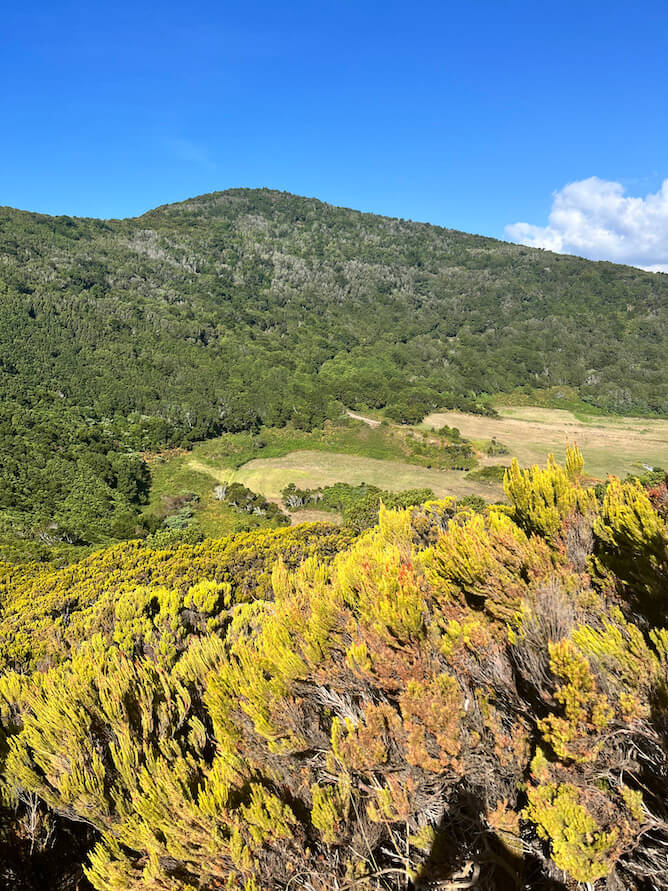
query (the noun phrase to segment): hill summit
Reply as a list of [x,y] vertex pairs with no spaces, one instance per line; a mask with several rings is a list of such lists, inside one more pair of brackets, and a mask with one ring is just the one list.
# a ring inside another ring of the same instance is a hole
[[668,278],[633,268],[563,256],[425,224],[366,214],[275,191],[235,189],[161,207],[140,217],[118,221],[52,217],[7,209],[0,211],[0,371],[4,393],[46,391],[101,418],[138,411],[162,427],[160,435],[203,437],[220,429],[243,428],[257,420],[273,424],[289,416],[308,425],[328,412],[327,400],[342,400],[351,408],[443,404],[524,387],[572,386],[591,404],[613,412],[668,414],[668,375],[661,349],[668,333]]

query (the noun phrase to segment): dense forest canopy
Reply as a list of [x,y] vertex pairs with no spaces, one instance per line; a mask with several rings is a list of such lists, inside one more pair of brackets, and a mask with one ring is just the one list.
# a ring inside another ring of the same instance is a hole
[[289,416],[309,424],[324,417],[333,398],[355,407],[384,406],[422,393],[437,404],[450,394],[473,398],[522,386],[574,385],[593,404],[612,411],[668,413],[668,375],[662,353],[668,312],[668,278],[634,269],[552,254],[432,226],[364,214],[269,190],[232,190],[153,210],[141,218],[113,221],[51,217],[5,209],[0,214],[1,363],[4,394],[42,394],[84,409],[96,418],[128,417],[134,412],[152,419],[147,437],[203,438],[214,431],[277,423]]
[[489,395],[521,388],[572,387],[589,404],[611,412],[668,414],[668,367],[664,353],[668,330],[668,276],[553,254],[429,225],[370,215],[270,190],[230,190],[159,208],[135,219],[103,220],[53,217],[5,208],[0,210],[0,536],[5,528],[64,541],[99,540],[103,532],[121,539],[135,530],[138,506],[146,496],[146,471],[136,451],[165,445],[182,446],[220,433],[290,423],[309,430],[347,408],[382,409],[393,420],[414,422],[436,406],[488,411]]

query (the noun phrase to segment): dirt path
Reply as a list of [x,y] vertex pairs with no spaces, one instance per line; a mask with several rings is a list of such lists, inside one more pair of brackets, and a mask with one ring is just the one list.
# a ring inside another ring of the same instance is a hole
[[267,500],[277,505],[289,518],[293,526],[305,523],[326,522],[338,525],[342,525],[342,518],[341,513],[315,509],[304,509],[296,511],[290,511],[285,505],[282,499],[277,497],[268,497]]
[[355,413],[347,409],[347,415],[352,418],[361,421],[365,423],[369,426],[373,428],[379,427],[381,422],[377,420]]

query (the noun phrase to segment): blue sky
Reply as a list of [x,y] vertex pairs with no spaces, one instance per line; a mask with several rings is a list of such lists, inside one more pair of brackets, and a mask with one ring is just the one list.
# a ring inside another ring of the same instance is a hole
[[[578,181],[619,183],[624,195],[642,197],[658,192],[668,173],[668,53],[668,6],[665,2],[504,2],[497,0],[462,2],[266,2],[100,3],[38,1],[5,5],[0,34],[0,72],[3,130],[0,142],[0,203],[43,212],[113,217],[138,214],[154,206],[226,187],[267,185],[349,206],[532,243],[555,237],[543,234],[557,189]],[[521,221],[530,224],[531,232],[504,228]]]

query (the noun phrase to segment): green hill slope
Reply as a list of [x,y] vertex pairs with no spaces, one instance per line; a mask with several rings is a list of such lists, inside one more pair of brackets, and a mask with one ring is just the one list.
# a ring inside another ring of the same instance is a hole
[[[668,277],[634,269],[551,254],[432,226],[365,214],[269,190],[230,190],[159,208],[136,219],[109,221],[52,217],[9,209],[0,209],[0,510],[6,524],[72,540],[89,537],[91,524],[121,536],[131,529],[144,486],[143,469],[130,452],[160,445],[182,445],[220,433],[292,422],[307,429],[340,412],[340,402],[351,408],[382,408],[396,420],[415,420],[433,408],[485,409],[489,395],[522,387],[573,386],[580,398],[607,411],[668,415],[668,365],[663,354],[668,326]],[[93,501],[95,521],[79,517],[80,505]],[[53,528],[55,511],[69,504]]]
[[269,423],[290,415],[320,415],[327,397],[343,398],[353,405],[386,405],[417,386],[432,386],[440,396],[492,393],[520,386],[573,385],[592,403],[612,411],[668,413],[668,370],[660,352],[667,333],[668,278],[631,268],[561,256],[427,225],[363,214],[278,192],[234,190],[164,207],[133,220],[107,221],[56,218],[9,210],[0,213],[2,391],[43,387],[103,417],[139,410],[161,420],[155,424],[200,436],[219,428],[246,427],[256,416]]

